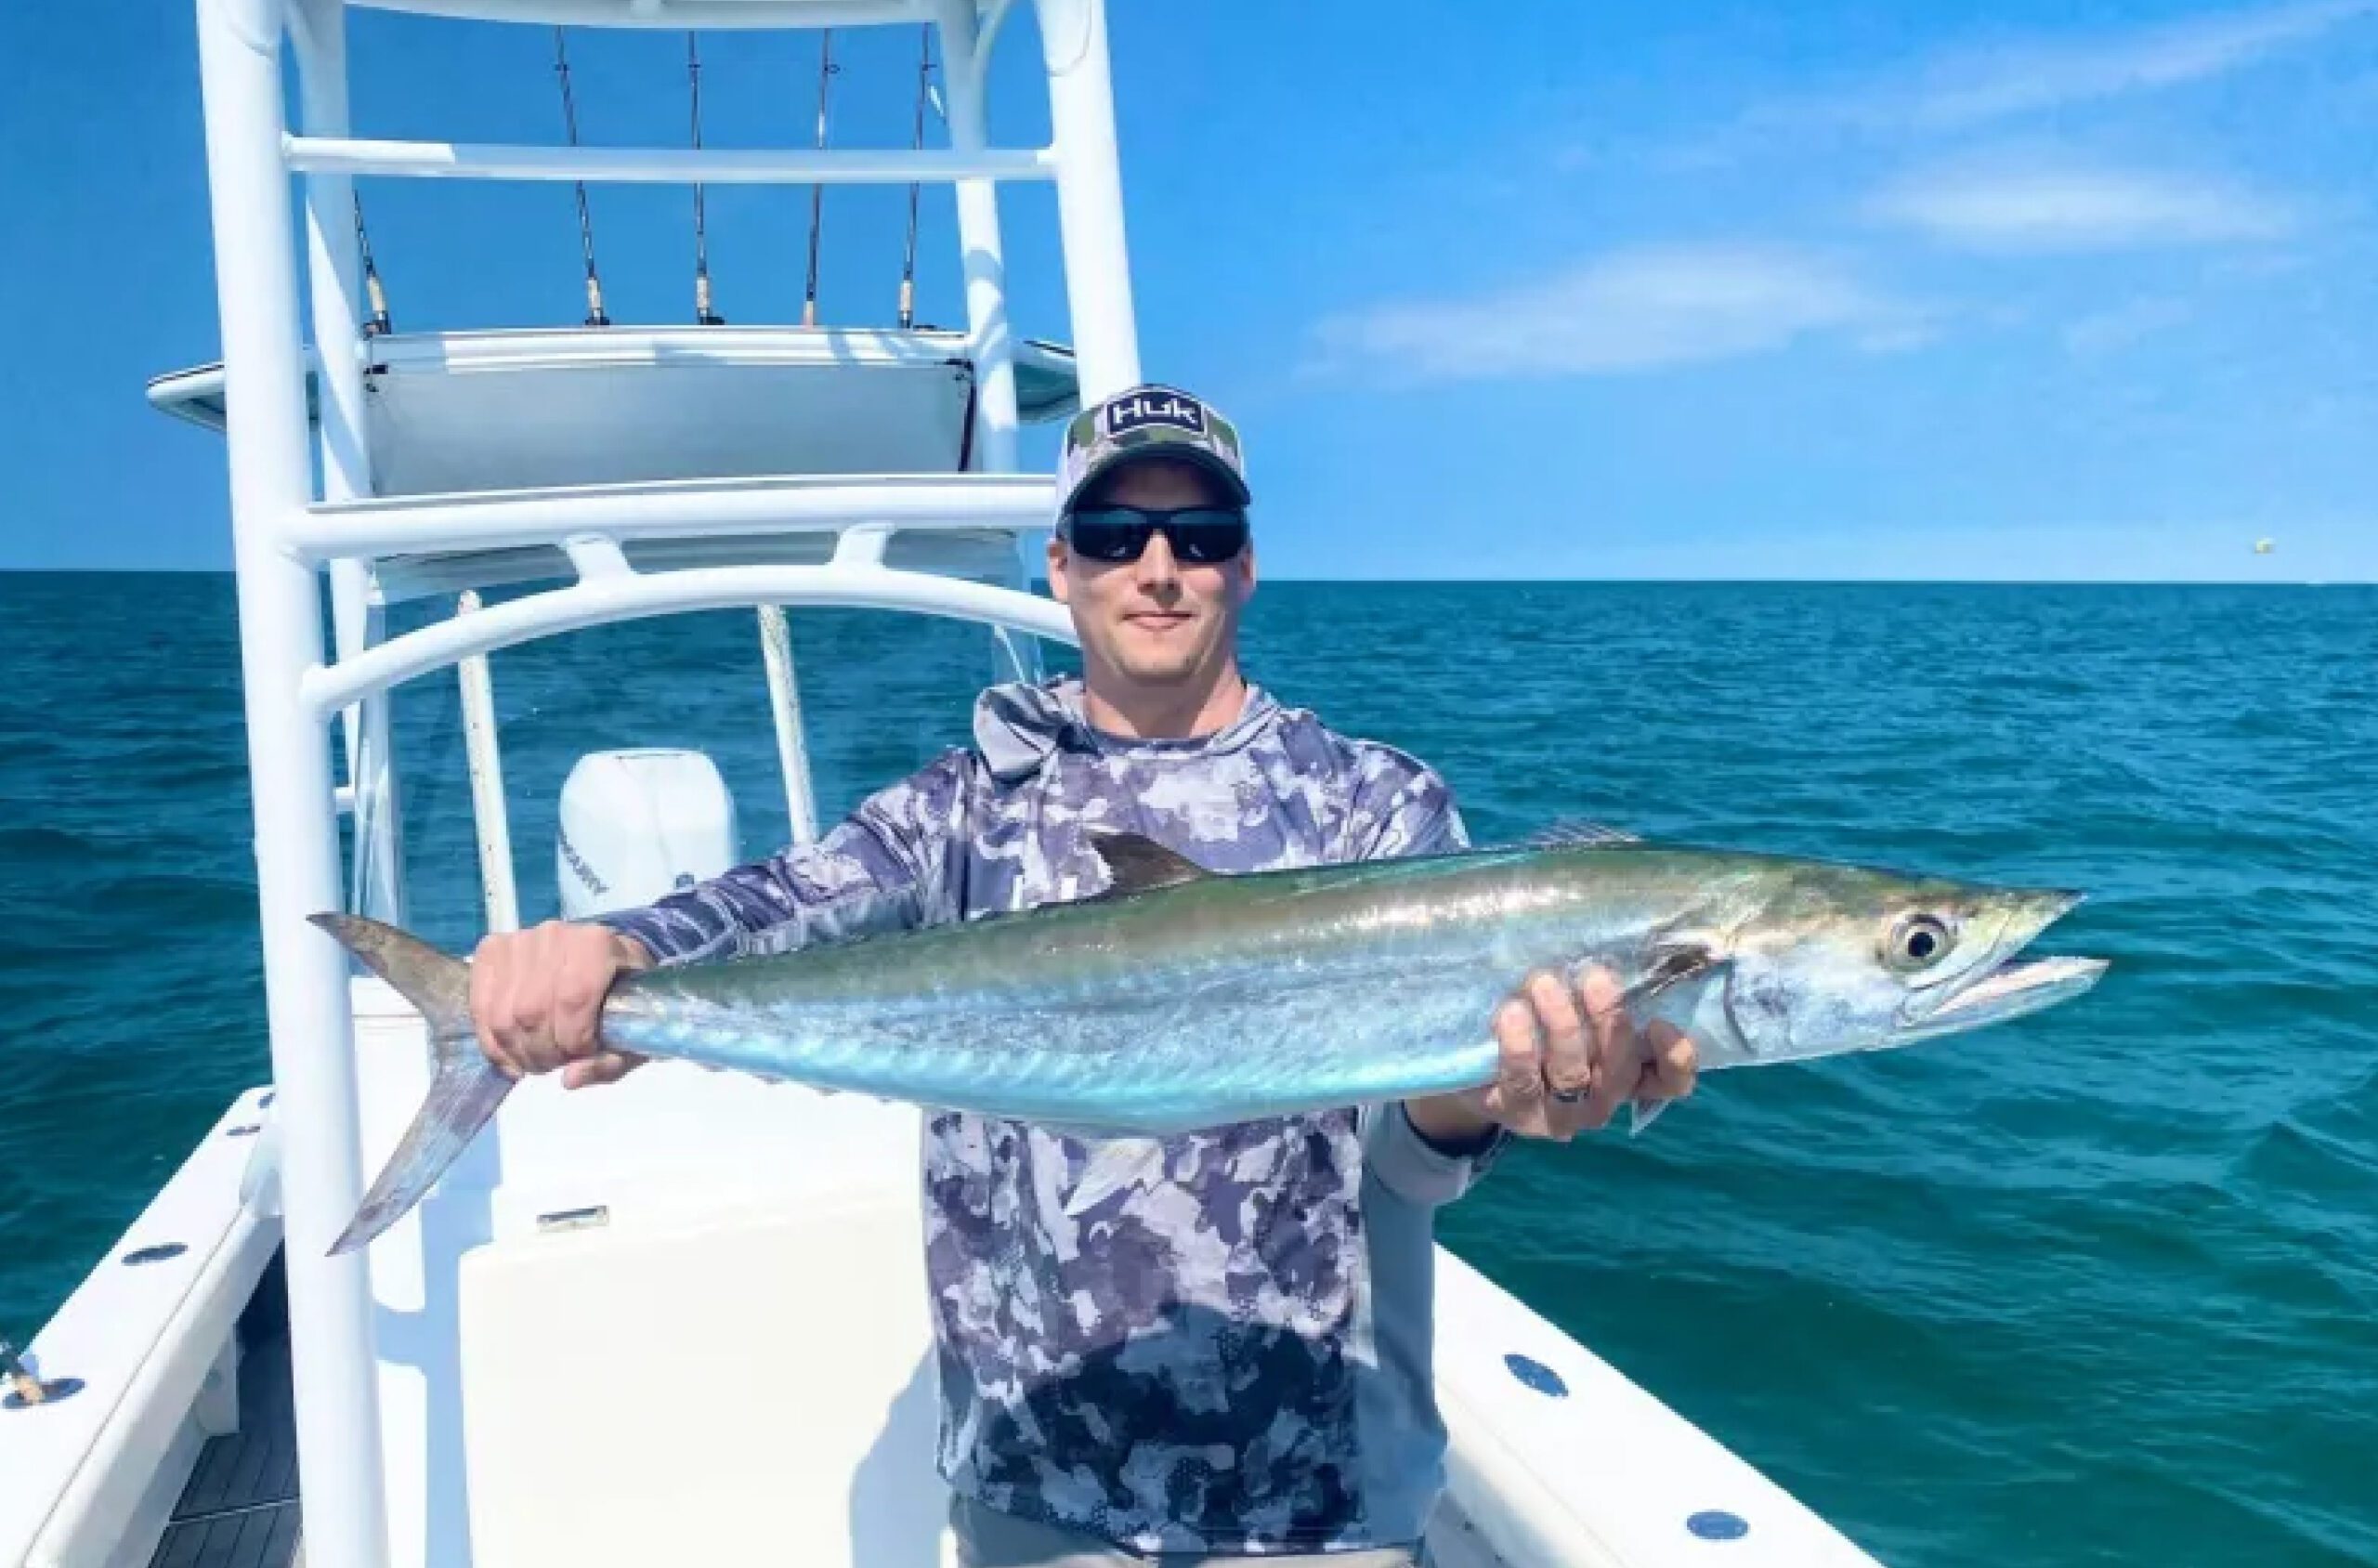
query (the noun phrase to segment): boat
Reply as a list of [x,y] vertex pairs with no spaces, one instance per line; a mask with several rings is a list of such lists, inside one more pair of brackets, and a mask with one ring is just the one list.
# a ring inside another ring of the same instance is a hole
[[[783,618],[843,606],[979,624],[999,669],[1028,676],[1070,626],[1022,566],[1049,523],[1053,481],[1019,461],[1020,429],[1142,380],[1126,248],[1104,0],[1035,0],[1052,135],[1046,147],[997,148],[986,137],[987,68],[1013,0],[380,0],[451,22],[694,30],[919,28],[940,53],[942,146],[908,150],[523,147],[359,138],[349,127],[344,0],[197,0],[222,362],[158,378],[154,402],[227,435],[271,1078],[237,1097],[23,1352],[0,1400],[0,1563],[221,1568],[433,1568],[758,1562],[903,1568],[948,1561],[920,1231],[916,1110],[660,1065],[595,1095],[529,1083],[429,1198],[368,1250],[333,1257],[330,1247],[421,1097],[428,1071],[420,1019],[306,921],[328,908],[402,921],[407,906],[388,701],[403,682],[459,680],[489,929],[519,919],[488,659],[508,646],[607,621],[721,608],[754,609],[794,835],[817,831],[796,670]],[[590,282],[589,325],[410,334],[392,331],[360,242],[356,176],[597,182],[949,185],[965,256],[964,326],[616,325]],[[1873,1561],[1819,1515],[1459,1259],[1439,1249],[1434,1365],[1450,1472],[1428,1548],[1444,1565],[1845,1565]],[[725,865],[734,809],[707,758],[667,745],[668,714],[652,714],[652,747],[586,756],[565,791],[555,872],[571,912],[642,901]],[[1009,324],[998,190],[1018,180],[1054,184],[1070,343],[1023,338]]]

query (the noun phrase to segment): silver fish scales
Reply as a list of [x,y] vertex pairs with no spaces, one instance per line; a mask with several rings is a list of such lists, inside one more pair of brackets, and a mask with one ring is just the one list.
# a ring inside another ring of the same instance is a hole
[[[2087,990],[2106,966],[2095,959],[2050,958],[2015,964],[2014,956],[2079,900],[2072,892],[1991,887],[1819,861],[1606,841],[1217,877],[1136,834],[1099,835],[1115,885],[1096,898],[957,924],[624,977],[604,1004],[598,1033],[608,1047],[779,1079],[1109,1135],[1153,1135],[1476,1087],[1493,1079],[1498,1057],[1487,1026],[1495,1008],[1534,972],[1601,963],[1619,975],[1637,1018],[1664,1017],[1693,1036],[1705,1070],[1886,1048],[2031,1013]],[[412,1206],[493,1112],[512,1084],[479,1054],[467,1009],[466,966],[392,928],[352,916],[315,917],[423,1011],[440,1057],[430,1097],[337,1248],[362,1246]]]

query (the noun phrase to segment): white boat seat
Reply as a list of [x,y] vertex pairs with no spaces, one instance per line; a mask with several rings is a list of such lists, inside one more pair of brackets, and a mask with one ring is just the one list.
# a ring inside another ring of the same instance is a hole
[[918,1208],[910,1197],[868,1196],[817,1212],[745,1214],[643,1231],[597,1228],[525,1237],[473,1249],[461,1263],[461,1328],[470,1518],[475,1568],[772,1564],[925,1568],[946,1561],[946,1491],[933,1469],[935,1404]]

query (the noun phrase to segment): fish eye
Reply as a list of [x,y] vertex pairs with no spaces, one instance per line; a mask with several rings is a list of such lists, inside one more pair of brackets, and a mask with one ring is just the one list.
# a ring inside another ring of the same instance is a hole
[[1943,957],[1953,944],[1954,933],[1946,921],[1929,913],[1915,913],[1901,917],[1893,926],[1885,939],[1882,956],[1888,967],[1903,972],[1920,971]]

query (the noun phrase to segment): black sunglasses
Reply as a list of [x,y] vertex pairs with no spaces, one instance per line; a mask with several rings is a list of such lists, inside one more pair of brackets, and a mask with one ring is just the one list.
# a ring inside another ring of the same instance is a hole
[[1064,516],[1057,533],[1073,550],[1091,559],[1113,564],[1138,560],[1154,534],[1162,532],[1174,557],[1185,564],[1212,565],[1234,560],[1248,545],[1250,526],[1243,510],[1209,505],[1159,510],[1120,505],[1102,505],[1078,508]]

